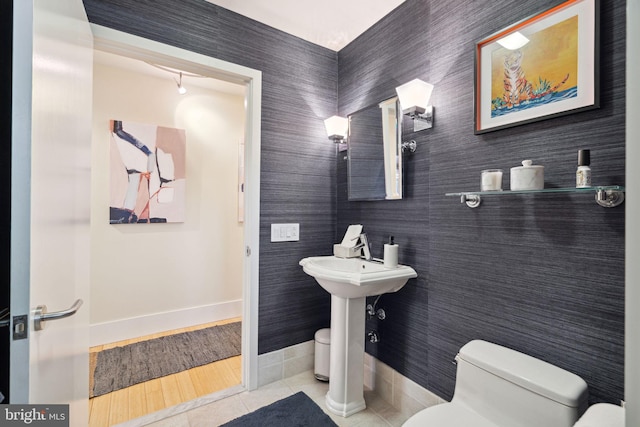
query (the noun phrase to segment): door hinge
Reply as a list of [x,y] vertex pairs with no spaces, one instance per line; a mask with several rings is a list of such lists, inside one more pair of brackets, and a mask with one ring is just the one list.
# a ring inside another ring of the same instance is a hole
[[28,316],[26,315],[13,316],[13,340],[21,340],[27,338],[28,328]]
[[251,256],[251,248],[248,246],[246,246],[246,248],[245,253],[247,257]]

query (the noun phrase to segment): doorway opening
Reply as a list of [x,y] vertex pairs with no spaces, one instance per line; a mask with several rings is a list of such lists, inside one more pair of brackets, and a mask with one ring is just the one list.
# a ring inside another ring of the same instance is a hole
[[[183,268],[182,276],[173,279],[178,292],[168,299],[188,309],[172,307],[160,298],[155,308],[150,307],[154,286],[135,295],[140,289],[129,289],[130,299],[121,294],[122,304],[111,304],[110,309],[120,312],[107,313],[100,303],[109,297],[108,279],[102,296],[97,298],[92,284],[92,318],[91,345],[114,341],[113,322],[104,319],[124,318],[121,329],[136,329],[133,335],[147,335],[144,328],[157,330],[158,325],[149,325],[155,316],[134,317],[125,312],[135,298],[143,312],[162,312],[154,318],[166,323],[160,329],[207,324],[234,319],[242,319],[242,340],[241,363],[237,362],[242,388],[250,390],[257,387],[257,301],[259,218],[260,99],[261,73],[257,71],[92,24],[96,56],[111,55],[134,62],[139,66],[158,65],[154,79],[158,85],[165,84],[175,92],[172,76],[163,72],[162,67],[204,77],[198,81],[217,82],[222,86],[241,88],[241,92],[222,94],[238,108],[242,130],[240,137],[232,137],[225,141],[211,141],[217,138],[207,127],[217,120],[222,127],[230,121],[223,115],[224,108],[211,115],[203,106],[214,101],[200,89],[192,86],[196,95],[179,99],[166,113],[181,127],[187,127],[187,145],[190,139],[220,143],[233,151],[236,174],[225,180],[237,184],[234,189],[243,203],[232,203],[221,192],[221,179],[212,174],[217,167],[206,160],[213,158],[228,164],[213,145],[201,145],[203,152],[192,157],[186,168],[192,168],[193,185],[198,188],[207,187],[208,191],[190,195],[186,202],[199,206],[183,224],[140,224],[105,227],[107,240],[122,239],[134,242],[144,237],[178,240],[174,248],[183,255],[196,257],[194,266]],[[228,214],[230,206],[234,213],[234,222],[225,221],[221,229],[203,231],[198,227],[226,209]],[[142,99],[156,107],[167,99],[160,96],[150,97],[139,84],[129,90],[139,91]],[[209,279],[225,269],[240,283],[234,289],[225,278],[216,283]],[[94,99],[94,132],[112,111],[101,111]],[[138,109],[122,99],[117,111],[139,113]],[[175,263],[171,257],[163,258],[161,254],[156,256],[157,268]],[[134,120],[153,124],[154,116],[141,113]],[[152,250],[147,245],[158,246],[151,240],[138,247],[139,251]],[[95,192],[95,186],[101,184],[93,182],[93,194],[100,194],[106,187],[106,183]],[[199,241],[199,248],[179,240],[186,237],[188,242]],[[109,154],[93,153],[92,170],[98,157]],[[225,259],[230,252],[239,256],[233,260]],[[108,277],[108,262],[100,265]],[[193,271],[202,268],[214,268],[214,272]],[[240,234],[227,233],[234,228],[241,228]],[[92,252],[96,248],[92,226]],[[217,266],[213,265],[219,257],[224,259]],[[160,89],[156,88],[149,93],[158,95]],[[154,266],[143,263],[143,270]],[[159,279],[148,271],[140,277],[150,275]],[[157,287],[156,292],[163,293],[162,287]],[[135,261],[127,269],[135,269]],[[242,168],[243,163],[244,174],[236,172]],[[136,254],[136,244],[130,248]],[[108,127],[102,136],[109,135]],[[114,264],[121,274],[123,269]],[[149,225],[155,226],[149,234]],[[199,110],[201,115],[192,113]]]

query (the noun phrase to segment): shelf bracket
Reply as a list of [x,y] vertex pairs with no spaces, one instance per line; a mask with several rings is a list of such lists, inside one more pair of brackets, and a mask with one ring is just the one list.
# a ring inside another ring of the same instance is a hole
[[595,199],[598,205],[609,208],[617,206],[623,203],[625,196],[623,191],[600,189],[596,191]]
[[481,198],[479,195],[471,194],[464,194],[460,196],[461,202],[462,203],[466,203],[467,206],[471,208],[476,208],[480,206],[481,202]]

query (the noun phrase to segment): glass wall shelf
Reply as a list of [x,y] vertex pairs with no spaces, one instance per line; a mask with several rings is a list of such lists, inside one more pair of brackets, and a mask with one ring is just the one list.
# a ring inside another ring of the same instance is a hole
[[610,186],[596,186],[585,188],[576,188],[572,187],[566,188],[547,188],[539,190],[492,191],[479,191],[450,193],[446,193],[445,196],[450,196],[459,197],[461,202],[472,208],[479,207],[483,196],[499,196],[503,197],[518,194],[541,194],[564,193],[595,193],[595,199],[598,205],[605,207],[615,207],[623,203],[624,199],[625,189],[623,186],[612,185]]

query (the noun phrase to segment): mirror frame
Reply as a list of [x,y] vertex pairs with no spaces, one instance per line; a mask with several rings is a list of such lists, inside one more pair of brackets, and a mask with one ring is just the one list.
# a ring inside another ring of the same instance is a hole
[[[347,141],[348,151],[348,201],[398,200],[403,198],[402,124],[403,118],[402,111],[397,97],[392,97],[354,112],[348,115],[349,125]],[[377,114],[380,120],[374,124],[362,123],[359,118],[372,120],[363,114],[366,113]],[[396,110],[392,120],[388,113],[392,108]],[[383,120],[385,110],[388,121]],[[360,132],[368,132],[364,136],[360,137]],[[376,140],[370,141],[371,133]],[[391,141],[391,136],[395,136],[395,141]],[[378,143],[383,147],[378,151]]]

